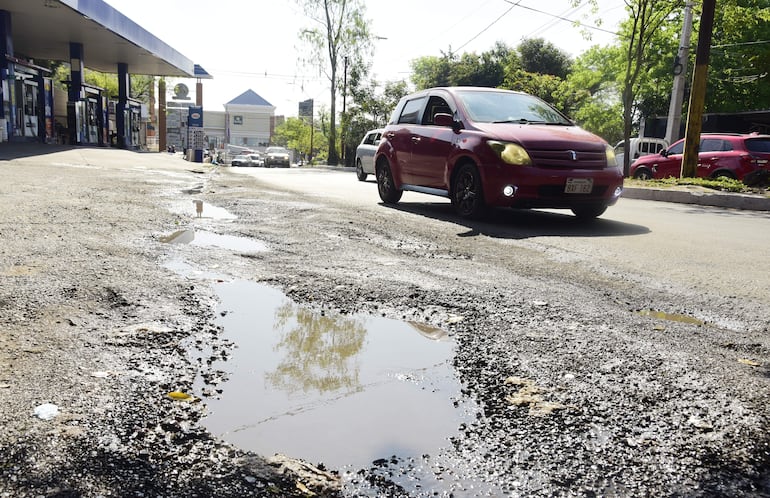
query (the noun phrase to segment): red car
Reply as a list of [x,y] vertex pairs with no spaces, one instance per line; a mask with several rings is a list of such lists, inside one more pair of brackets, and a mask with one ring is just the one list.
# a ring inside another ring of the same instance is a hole
[[[759,169],[767,170],[770,157],[770,135],[748,134],[709,134],[701,134],[696,175],[700,177],[716,178],[725,177],[742,181],[747,174]],[[630,166],[629,176],[640,179],[680,177],[684,145],[684,138],[659,153],[640,157]]]
[[595,218],[616,202],[622,193],[623,176],[615,161],[613,149],[602,139],[578,127],[562,114],[540,99],[524,93],[498,89],[475,87],[448,87],[424,90],[402,98],[384,130],[375,158],[375,170],[380,198],[386,204],[398,203],[404,190],[415,191],[448,197],[456,211],[462,217],[479,217],[490,207],[539,208],[567,208],[580,218]]

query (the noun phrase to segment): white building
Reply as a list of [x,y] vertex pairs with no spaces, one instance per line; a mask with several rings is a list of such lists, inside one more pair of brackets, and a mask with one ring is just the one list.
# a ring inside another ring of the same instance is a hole
[[275,125],[275,118],[274,114],[276,107],[271,104],[252,90],[248,90],[225,105],[225,142],[231,145],[262,149],[270,144]]

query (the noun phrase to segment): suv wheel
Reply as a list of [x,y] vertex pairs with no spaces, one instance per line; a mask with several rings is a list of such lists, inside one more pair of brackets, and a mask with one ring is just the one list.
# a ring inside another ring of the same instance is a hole
[[361,161],[360,159],[357,159],[356,164],[356,171],[357,179],[360,181],[365,181],[367,177],[367,173],[364,172]]
[[640,167],[635,171],[633,176],[635,179],[644,180],[648,180],[652,179],[652,175],[651,171],[646,168],[642,167]]
[[599,216],[605,212],[608,206],[601,204],[587,204],[572,207],[571,209],[574,214],[577,218],[586,220],[595,218]]
[[480,175],[475,165],[467,163],[460,166],[454,178],[450,195],[451,202],[457,214],[465,218],[477,218],[482,216],[486,211],[482,188]]
[[376,166],[376,176],[379,195],[382,201],[387,204],[394,204],[399,201],[403,193],[401,189],[396,188],[389,165],[387,160],[383,160]]
[[712,176],[712,178],[717,179],[723,178],[735,180],[736,179],[736,175],[729,171],[723,170],[722,170],[715,172]]

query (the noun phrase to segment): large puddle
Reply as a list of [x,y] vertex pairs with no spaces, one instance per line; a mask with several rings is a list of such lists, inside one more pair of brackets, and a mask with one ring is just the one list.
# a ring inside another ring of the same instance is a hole
[[184,229],[175,232],[167,236],[160,237],[160,241],[164,243],[175,244],[188,244],[207,247],[217,247],[223,249],[248,253],[252,253],[263,252],[267,250],[267,246],[263,242],[243,237],[221,234],[200,230],[188,229]]
[[[224,328],[224,338],[237,344],[228,360],[215,362],[211,367],[227,373],[227,380],[215,386],[221,394],[205,399],[209,414],[202,422],[213,433],[239,447],[269,456],[280,453],[336,468],[364,468],[380,458],[420,456],[448,445],[461,423],[469,420],[473,408],[461,401],[460,385],[451,366],[454,344],[441,330],[378,317],[324,313],[297,305],[280,292],[267,286],[245,281],[217,284],[220,302],[218,323]],[[196,392],[212,392],[200,382]]]

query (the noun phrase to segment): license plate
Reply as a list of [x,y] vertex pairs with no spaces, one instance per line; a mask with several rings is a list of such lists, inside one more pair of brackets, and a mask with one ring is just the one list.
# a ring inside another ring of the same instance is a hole
[[566,182],[565,188],[564,192],[570,194],[589,194],[592,192],[593,184],[593,178],[568,178]]

